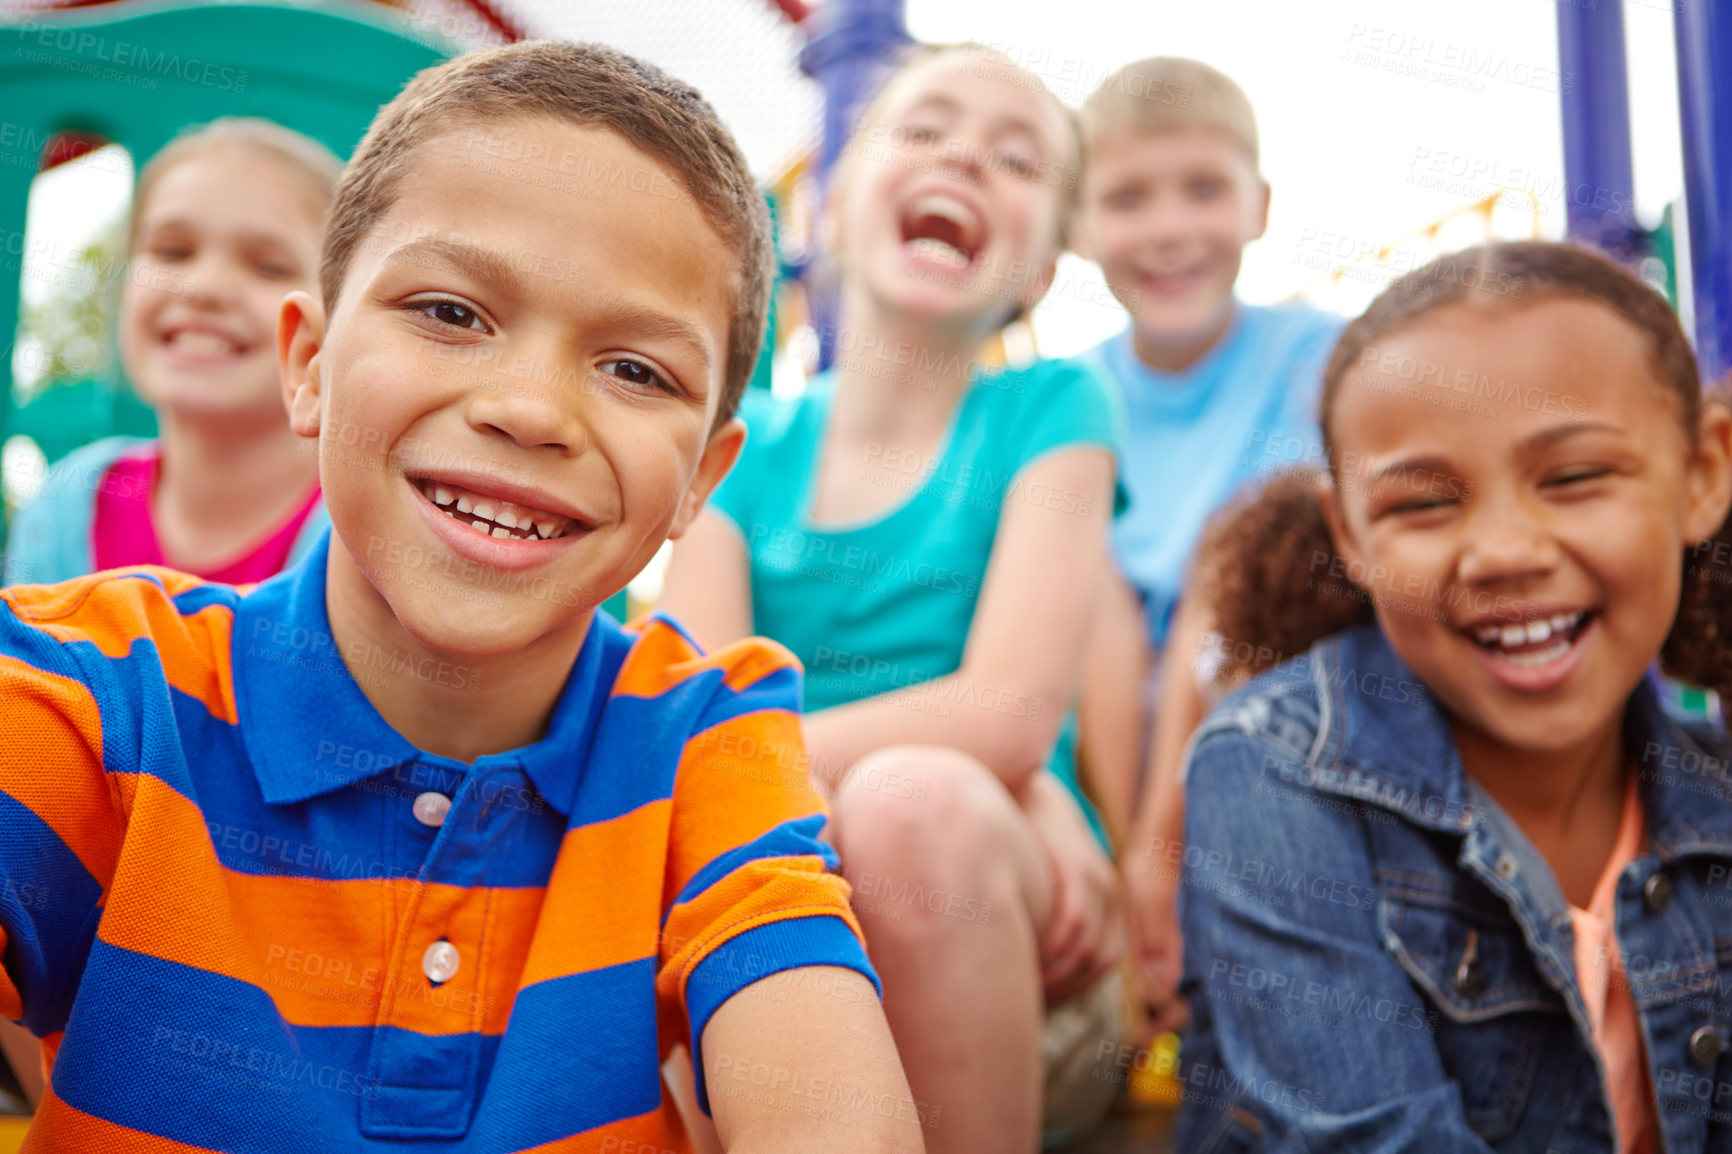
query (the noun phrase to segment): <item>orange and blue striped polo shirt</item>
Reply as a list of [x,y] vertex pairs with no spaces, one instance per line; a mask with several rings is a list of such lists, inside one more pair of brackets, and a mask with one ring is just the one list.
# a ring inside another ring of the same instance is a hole
[[[832,852],[817,839],[825,811],[805,779],[797,717],[799,668],[783,649],[755,640],[708,655],[666,617],[627,631],[598,612],[541,741],[467,764],[418,751],[382,720],[356,682],[393,664],[387,654],[337,652],[325,606],[326,540],[303,564],[249,591],[152,568],[0,592],[0,1008],[42,1038],[52,1080],[26,1148],[87,1151],[679,1151],[689,1144],[658,1067],[678,1042],[697,1048],[710,1014],[745,985],[793,968],[832,964],[872,975]],[[390,672],[439,679],[469,676],[456,664]]]

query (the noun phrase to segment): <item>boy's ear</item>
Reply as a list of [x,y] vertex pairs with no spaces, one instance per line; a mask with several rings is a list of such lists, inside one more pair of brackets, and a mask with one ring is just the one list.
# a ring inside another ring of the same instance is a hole
[[1271,186],[1260,176],[1254,174],[1255,185],[1253,191],[1251,229],[1248,242],[1261,239],[1266,234],[1272,191]]
[[746,424],[736,416],[714,431],[706,444],[695,475],[684,497],[667,535],[670,540],[679,538],[697,517],[710,495],[726,476],[736,462],[746,438]]
[[291,428],[296,434],[306,437],[318,437],[320,425],[321,367],[319,360],[325,333],[325,314],[321,301],[304,291],[295,291],[286,296],[279,310],[277,345],[280,375]]
[[1723,404],[1711,401],[1702,407],[1695,455],[1688,472],[1689,500],[1686,516],[1686,535],[1688,544],[1696,545],[1714,538],[1727,520],[1728,509],[1732,507],[1732,412]]

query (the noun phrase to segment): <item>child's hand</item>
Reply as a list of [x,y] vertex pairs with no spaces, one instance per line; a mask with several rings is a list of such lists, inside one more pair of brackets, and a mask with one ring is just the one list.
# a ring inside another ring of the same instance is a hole
[[1168,1032],[1182,1032],[1189,1020],[1188,1004],[1176,994],[1182,972],[1183,940],[1176,907],[1177,870],[1166,873],[1146,862],[1125,872],[1130,904],[1128,910],[1133,968],[1138,996],[1147,1013],[1148,1034],[1153,1036]]
[[1085,992],[1120,962],[1125,952],[1122,888],[1115,868],[1098,844],[1079,807],[1062,784],[1043,771],[1031,783],[1028,813],[1048,856],[1053,878],[1053,906],[1039,946],[1046,1003],[1053,1006]]

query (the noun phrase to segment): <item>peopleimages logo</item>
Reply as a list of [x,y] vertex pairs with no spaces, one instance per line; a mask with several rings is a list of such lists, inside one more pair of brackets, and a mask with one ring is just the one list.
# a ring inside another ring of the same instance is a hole
[[20,46],[14,54],[32,62],[47,64],[108,80],[154,89],[155,85],[150,76],[165,77],[237,94],[246,92],[249,76],[247,71],[158,49],[78,28],[31,21],[19,26],[20,39],[32,47]]

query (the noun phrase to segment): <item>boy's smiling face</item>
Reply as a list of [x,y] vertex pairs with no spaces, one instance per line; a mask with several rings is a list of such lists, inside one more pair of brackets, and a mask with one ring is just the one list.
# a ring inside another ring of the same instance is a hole
[[1245,245],[1264,234],[1270,192],[1238,145],[1220,132],[1197,129],[1154,133],[1110,132],[1092,145],[1085,167],[1078,235],[1078,250],[1099,264],[1112,291],[1130,312],[1139,353],[1211,344],[1225,328],[1231,316],[1233,293]]
[[668,536],[679,536],[738,453],[743,427],[734,420],[715,430],[740,262],[668,170],[612,132],[539,118],[456,130],[418,147],[394,205],[357,246],[332,314],[304,295],[286,300],[279,341],[294,428],[320,438],[320,479],[341,548],[332,548],[333,622],[340,584],[379,604],[341,571],[351,566],[410,634],[426,646],[476,655],[512,652],[562,628],[584,629],[590,610],[636,575]]

